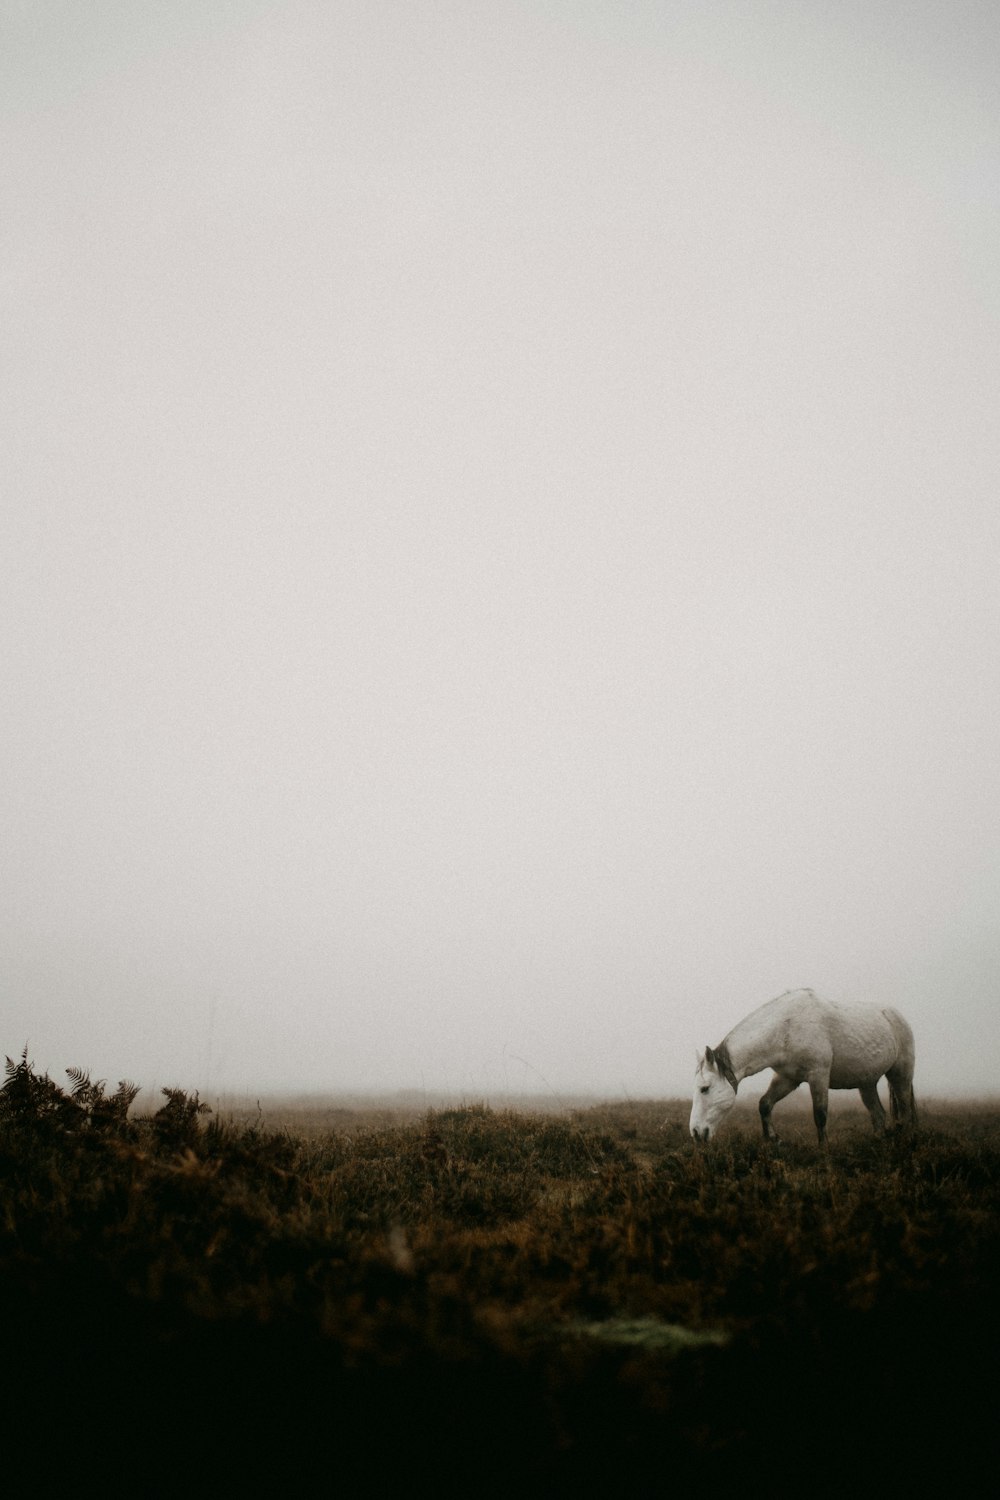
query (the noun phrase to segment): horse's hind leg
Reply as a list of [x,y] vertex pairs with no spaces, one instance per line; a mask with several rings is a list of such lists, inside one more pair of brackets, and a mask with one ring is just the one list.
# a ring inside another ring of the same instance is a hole
[[826,1127],[828,1115],[828,1092],[829,1086],[827,1076],[809,1079],[809,1084],[813,1102],[813,1115],[818,1134],[819,1145],[823,1147],[826,1143]]
[[886,1122],[886,1113],[880,1101],[876,1084],[872,1083],[861,1086],[859,1090],[862,1100],[869,1112],[875,1133],[880,1135],[884,1133]]

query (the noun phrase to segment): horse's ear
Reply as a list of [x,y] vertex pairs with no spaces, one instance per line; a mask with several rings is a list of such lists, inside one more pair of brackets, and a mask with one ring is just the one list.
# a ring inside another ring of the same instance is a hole
[[714,1066],[715,1064],[715,1058],[712,1048],[707,1046],[705,1050],[705,1060],[707,1064]]

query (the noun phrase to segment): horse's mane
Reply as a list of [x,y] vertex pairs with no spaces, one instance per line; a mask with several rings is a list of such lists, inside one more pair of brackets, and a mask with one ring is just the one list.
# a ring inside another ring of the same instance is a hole
[[727,1044],[724,1040],[719,1046],[713,1049],[713,1057],[720,1073],[735,1091],[737,1091],[738,1083],[732,1063]]

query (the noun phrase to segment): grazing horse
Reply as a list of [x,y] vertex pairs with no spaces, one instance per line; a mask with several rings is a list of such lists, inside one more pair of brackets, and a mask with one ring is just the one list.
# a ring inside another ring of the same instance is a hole
[[730,1031],[717,1048],[707,1047],[698,1061],[689,1130],[696,1141],[708,1141],[735,1102],[739,1081],[768,1067],[775,1073],[758,1105],[765,1139],[777,1139],[770,1120],[773,1106],[805,1081],[812,1094],[814,1118],[821,1146],[825,1143],[829,1089],[858,1088],[877,1134],[884,1131],[886,1115],[877,1093],[877,1082],[884,1074],[889,1084],[892,1119],[902,1124],[915,1123],[916,1111],[912,1082],[915,1058],[914,1040],[910,1026],[896,1009],[867,1004],[841,1004],[822,999],[808,989],[787,992],[756,1009]]

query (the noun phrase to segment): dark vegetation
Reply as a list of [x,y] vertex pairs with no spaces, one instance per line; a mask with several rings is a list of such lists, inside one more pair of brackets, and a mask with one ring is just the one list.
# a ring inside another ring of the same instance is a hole
[[298,1133],[208,1114],[196,1096],[169,1089],[158,1112],[134,1118],[135,1086],[115,1090],[69,1069],[67,1091],[34,1072],[26,1054],[9,1064],[0,1100],[0,1313],[3,1336],[5,1472],[43,1489],[65,1469],[124,1475],[141,1495],[212,1486],[251,1493],[312,1487],[317,1464],[330,1493],[382,1493],[392,1480],[430,1483],[438,1493],[666,1495],[697,1479],[713,1494],[775,1471],[815,1493],[844,1493],[861,1473],[884,1490],[939,1474],[953,1484],[996,1460],[995,1374],[1000,1318],[1000,1110],[991,1105],[926,1109],[920,1132],[874,1139],[863,1114],[835,1113],[828,1153],[817,1152],[810,1118],[788,1110],[781,1148],[765,1147],[749,1118],[706,1149],[687,1140],[685,1104],[626,1103],[550,1116],[467,1107],[430,1112],[414,1123],[360,1127],[341,1111],[336,1129]]

